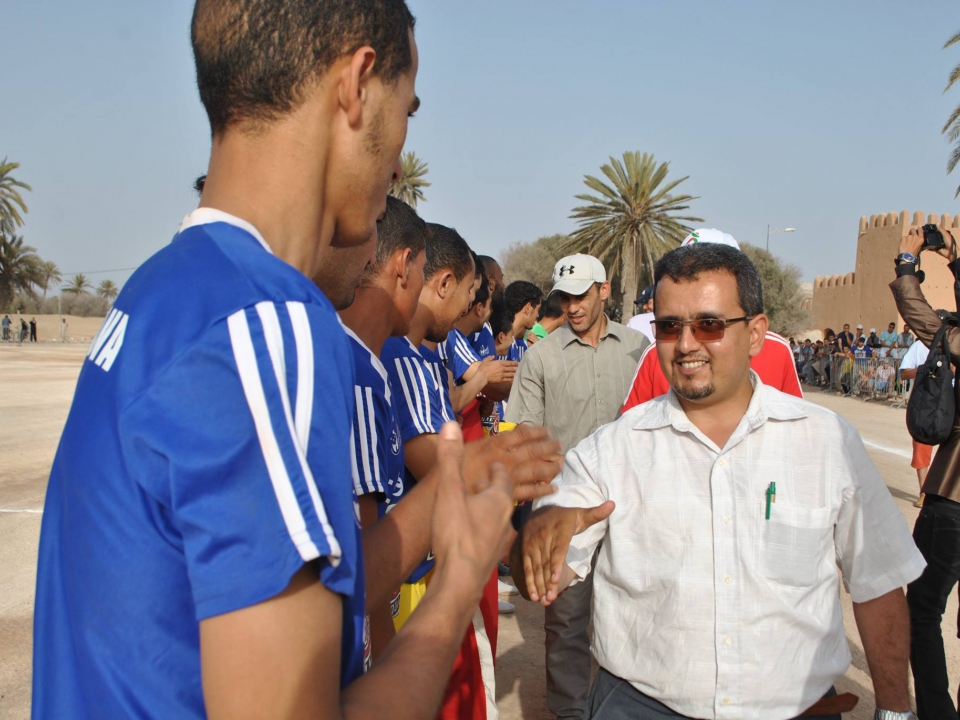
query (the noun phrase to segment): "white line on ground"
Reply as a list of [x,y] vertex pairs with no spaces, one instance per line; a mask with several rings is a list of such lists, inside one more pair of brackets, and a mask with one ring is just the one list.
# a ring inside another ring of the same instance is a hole
[[0,508],[0,513],[17,513],[40,514],[44,513],[42,509],[28,509],[4,508]]
[[862,438],[863,442],[866,447],[885,452],[908,459],[912,459],[912,452],[875,443],[865,438]]

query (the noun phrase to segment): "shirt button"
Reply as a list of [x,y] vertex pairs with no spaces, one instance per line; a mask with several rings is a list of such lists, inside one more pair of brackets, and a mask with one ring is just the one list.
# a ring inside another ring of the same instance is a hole
[[723,698],[722,700],[722,704],[725,706],[729,705],[730,703],[730,699],[728,698]]
[[728,585],[732,583],[732,578],[728,575],[724,577],[724,583]]
[[723,523],[726,524],[730,524],[731,520],[730,516],[724,516],[723,519]]
[[724,640],[724,645],[728,646],[732,645],[732,639],[729,637],[725,637]]
[[724,466],[725,462],[723,458],[720,458],[717,465]]

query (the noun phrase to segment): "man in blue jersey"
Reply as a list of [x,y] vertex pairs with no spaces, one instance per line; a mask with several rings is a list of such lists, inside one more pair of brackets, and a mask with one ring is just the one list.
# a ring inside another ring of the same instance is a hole
[[540,288],[531,282],[519,280],[511,283],[506,288],[504,295],[504,300],[507,313],[512,316],[512,326],[514,341],[507,358],[519,362],[528,348],[524,339],[527,332],[531,330],[536,323],[539,309],[542,299],[542,292]]
[[[503,280],[503,274],[499,264],[493,257],[485,256],[477,256],[483,266],[485,274],[487,275],[489,291],[491,299],[491,308],[502,303],[505,286]],[[470,335],[470,342],[480,360],[489,356],[496,357],[492,333],[489,321],[486,321],[480,330]]]
[[311,281],[330,249],[369,244],[405,138],[408,115],[418,107],[414,87],[417,66],[412,17],[402,0],[198,0],[191,32],[200,94],[213,130],[212,154],[199,209],[188,216],[174,240],[132,275],[90,348],[51,473],[40,541],[34,629],[33,717],[40,719],[119,717],[423,718],[433,716],[467,625],[506,536],[512,505],[511,479],[498,469],[488,490],[466,498],[459,475],[463,450],[455,424],[444,426],[438,445],[436,508],[428,522],[437,561],[423,619],[414,616],[375,669],[366,674],[364,566],[351,477],[350,428],[354,410],[351,349],[329,301]]

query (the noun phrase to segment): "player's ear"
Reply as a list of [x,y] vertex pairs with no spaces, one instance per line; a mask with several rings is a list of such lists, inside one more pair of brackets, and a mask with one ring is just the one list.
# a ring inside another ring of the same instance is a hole
[[404,248],[397,251],[394,255],[394,268],[396,275],[402,286],[406,286],[409,282],[410,276],[413,270],[414,257],[410,248]]
[[457,280],[453,272],[449,269],[445,269],[441,271],[437,284],[437,291],[441,298],[446,299],[452,296],[455,289],[458,284]]

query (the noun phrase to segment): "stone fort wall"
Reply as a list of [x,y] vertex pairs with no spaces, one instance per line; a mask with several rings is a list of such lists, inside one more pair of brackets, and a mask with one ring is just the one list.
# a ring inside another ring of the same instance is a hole
[[[960,245],[960,217],[914,212],[912,218],[906,210],[898,214],[892,212],[860,219],[854,272],[823,277],[814,279],[812,299],[808,301],[814,330],[821,331],[828,327],[839,333],[844,323],[849,323],[852,330],[859,322],[867,331],[872,327],[881,333],[891,321],[897,322],[898,332],[902,325],[889,285],[895,278],[894,263],[900,239],[913,227],[929,223],[937,223],[955,230]],[[927,275],[922,290],[934,308],[957,309],[953,293],[953,279],[945,259],[929,251],[922,253],[921,266]]]

